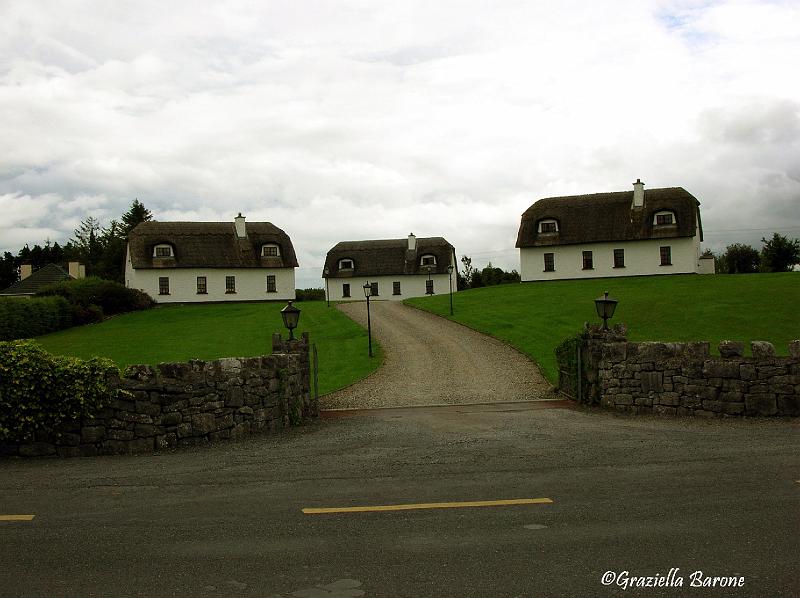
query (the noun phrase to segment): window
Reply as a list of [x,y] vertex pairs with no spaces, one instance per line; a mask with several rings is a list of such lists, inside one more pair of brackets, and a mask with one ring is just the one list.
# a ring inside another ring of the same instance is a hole
[[169,288],[169,277],[159,277],[159,295],[170,295]]
[[197,276],[196,282],[197,294],[207,294],[207,278],[204,276]]
[[393,284],[393,295],[401,295],[401,285],[400,281],[394,281]]
[[668,211],[662,211],[655,214],[654,220],[654,224],[662,226],[675,224],[675,219],[673,213]]
[[432,255],[423,255],[421,258],[420,264],[423,266],[435,266],[436,264],[436,257]]
[[555,271],[554,262],[554,253],[544,253],[544,272],[550,272]]
[[593,256],[592,251],[582,251],[583,267],[584,270],[589,270],[593,269]]
[[350,297],[350,284],[345,282],[342,286],[342,297]]
[[172,257],[173,253],[172,252],[172,247],[169,245],[163,244],[161,245],[156,245],[154,249],[154,257],[163,258],[168,257]]
[[426,294],[430,295],[434,294],[434,289],[433,280],[429,279],[427,280],[426,281]]
[[266,280],[266,291],[270,293],[274,293],[278,291],[276,291],[276,275],[267,275]]
[[539,226],[539,233],[554,233],[558,232],[558,228],[556,220],[546,220],[544,221],[540,221]]
[[666,266],[671,265],[671,246],[661,246],[660,249],[660,256],[661,264],[659,265]]
[[226,294],[231,294],[236,293],[235,282],[235,276],[226,276]]
[[624,259],[624,249],[614,249],[613,253],[614,259],[614,268],[625,268]]
[[340,270],[344,270],[353,269],[354,267],[354,263],[352,259],[343,259],[339,261],[339,268]]
[[376,282],[372,282],[371,284],[371,288],[370,295],[373,296],[378,296],[379,294],[379,290],[378,283]]
[[262,257],[277,257],[280,255],[279,246],[272,244],[262,245]]

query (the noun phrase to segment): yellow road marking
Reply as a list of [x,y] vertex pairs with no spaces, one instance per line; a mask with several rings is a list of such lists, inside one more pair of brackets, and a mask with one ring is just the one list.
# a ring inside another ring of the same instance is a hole
[[549,498],[524,498],[519,499],[479,501],[403,504],[375,506],[340,507],[328,508],[303,508],[302,513],[307,514],[321,514],[390,511],[455,508],[502,506],[540,504],[549,504],[554,502]]
[[30,521],[34,519],[35,515],[0,515],[0,521]]

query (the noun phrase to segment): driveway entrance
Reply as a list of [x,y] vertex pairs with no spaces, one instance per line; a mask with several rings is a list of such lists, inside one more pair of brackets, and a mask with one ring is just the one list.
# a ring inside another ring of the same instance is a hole
[[[321,409],[399,407],[425,405],[460,404],[540,400],[552,397],[552,389],[531,360],[503,343],[465,327],[429,313],[393,301],[375,302],[370,304],[373,337],[379,341],[385,357],[384,365],[370,376],[345,389],[320,397]],[[338,304],[339,309],[366,328],[366,303]]]

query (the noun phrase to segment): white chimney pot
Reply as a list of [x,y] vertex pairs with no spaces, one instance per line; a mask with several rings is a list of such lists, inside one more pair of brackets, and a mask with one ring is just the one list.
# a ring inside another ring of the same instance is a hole
[[240,212],[234,220],[236,234],[238,238],[245,238],[247,235],[246,231],[245,216],[244,218]]
[[643,207],[644,199],[644,184],[641,180],[637,178],[637,181],[633,185],[634,189],[633,198],[633,203],[632,207],[637,208]]

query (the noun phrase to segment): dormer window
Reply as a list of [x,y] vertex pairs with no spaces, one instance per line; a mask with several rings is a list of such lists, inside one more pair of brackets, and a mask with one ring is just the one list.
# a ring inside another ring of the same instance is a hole
[[674,213],[670,211],[661,211],[655,213],[654,217],[653,224],[657,226],[667,226],[676,224],[676,221]]
[[420,264],[422,266],[436,266],[436,256],[428,254],[421,257]]
[[172,246],[168,244],[159,244],[154,247],[153,257],[160,258],[167,258],[174,257],[174,254]]
[[340,260],[339,261],[339,270],[350,270],[354,269],[354,261],[351,259],[342,259]]
[[280,250],[278,244],[266,244],[262,246],[262,251],[261,253],[262,257],[280,257]]
[[543,234],[552,233],[558,233],[558,222],[554,219],[546,219],[539,221],[538,232]]

